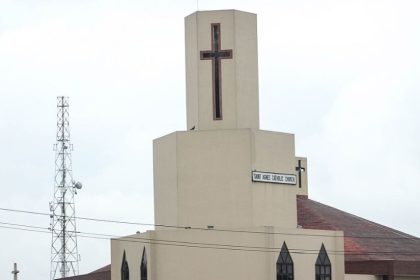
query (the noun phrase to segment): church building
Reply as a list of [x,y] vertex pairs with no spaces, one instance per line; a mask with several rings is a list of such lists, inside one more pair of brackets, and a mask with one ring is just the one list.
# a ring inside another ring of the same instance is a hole
[[174,132],[153,140],[155,230],[111,240],[111,265],[89,274],[66,278],[76,280],[194,280],[235,279],[286,280],[420,280],[420,242],[418,238],[366,220],[314,201],[308,198],[307,159],[295,154],[294,134],[260,130],[259,113],[257,30],[257,18],[255,14],[234,10],[197,11],[185,18],[187,130]]

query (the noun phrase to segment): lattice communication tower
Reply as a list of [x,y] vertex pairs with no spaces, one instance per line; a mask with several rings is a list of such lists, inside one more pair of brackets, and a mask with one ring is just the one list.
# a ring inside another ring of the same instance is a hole
[[51,250],[51,263],[50,280],[77,275],[79,272],[79,258],[77,243],[77,238],[74,196],[82,186],[80,182],[73,181],[71,152],[74,148],[70,142],[69,117],[69,102],[68,97],[60,96],[57,99],[57,125],[56,144],[54,145],[55,155],[55,174],[54,199],[50,204],[52,241]]

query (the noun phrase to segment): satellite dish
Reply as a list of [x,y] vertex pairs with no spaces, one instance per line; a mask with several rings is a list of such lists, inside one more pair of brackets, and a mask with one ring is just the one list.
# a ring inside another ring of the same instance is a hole
[[76,182],[74,185],[75,188],[78,189],[82,189],[82,183],[80,182]]

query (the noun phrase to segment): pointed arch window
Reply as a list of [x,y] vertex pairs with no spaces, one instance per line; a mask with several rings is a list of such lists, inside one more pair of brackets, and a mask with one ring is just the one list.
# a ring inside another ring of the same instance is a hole
[[294,268],[293,261],[290,254],[288,249],[286,243],[284,242],[280,253],[276,264],[277,272],[277,280],[293,280],[294,278]]
[[147,257],[145,248],[144,248],[142,256],[142,259],[140,267],[140,280],[147,280],[148,273],[147,272]]
[[332,280],[331,271],[331,263],[323,243],[322,245],[318,255],[315,266],[315,279],[318,280]]
[[123,256],[121,268],[121,280],[129,280],[129,268],[128,263],[126,259],[126,254],[124,250]]

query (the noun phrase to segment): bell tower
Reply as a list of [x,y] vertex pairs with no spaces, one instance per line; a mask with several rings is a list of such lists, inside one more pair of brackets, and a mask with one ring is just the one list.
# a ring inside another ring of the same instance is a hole
[[[334,252],[344,252],[343,232],[307,230],[298,225],[297,195],[307,193],[307,159],[295,156],[295,140],[293,134],[260,130],[259,125],[257,43],[257,22],[255,14],[233,10],[199,11],[185,17],[187,131],[177,131],[153,140],[154,219],[155,229],[111,241],[112,259],[111,280],[120,280],[124,262],[130,266],[130,276],[134,279],[172,280],[191,279],[211,280],[216,279],[274,279],[278,278],[301,279],[314,279],[317,253],[322,246]],[[344,280],[344,254],[336,254],[331,259],[329,279]],[[282,262],[285,252],[289,255],[286,262]]]
[[186,39],[187,131],[178,131],[154,140],[154,179],[155,201],[155,223],[191,227],[204,227],[208,226],[238,228],[261,226],[278,226],[295,228],[297,224],[296,203],[296,194],[305,192],[305,163],[302,158],[297,169],[293,134],[259,130],[257,35],[257,22],[255,14],[232,10],[202,11],[193,13],[185,18]]
[[256,14],[232,10],[223,10],[221,11],[199,11],[187,16],[185,20],[186,37],[186,70],[187,110],[187,128],[200,130],[223,129],[250,128],[259,129],[258,78],[257,35]]

